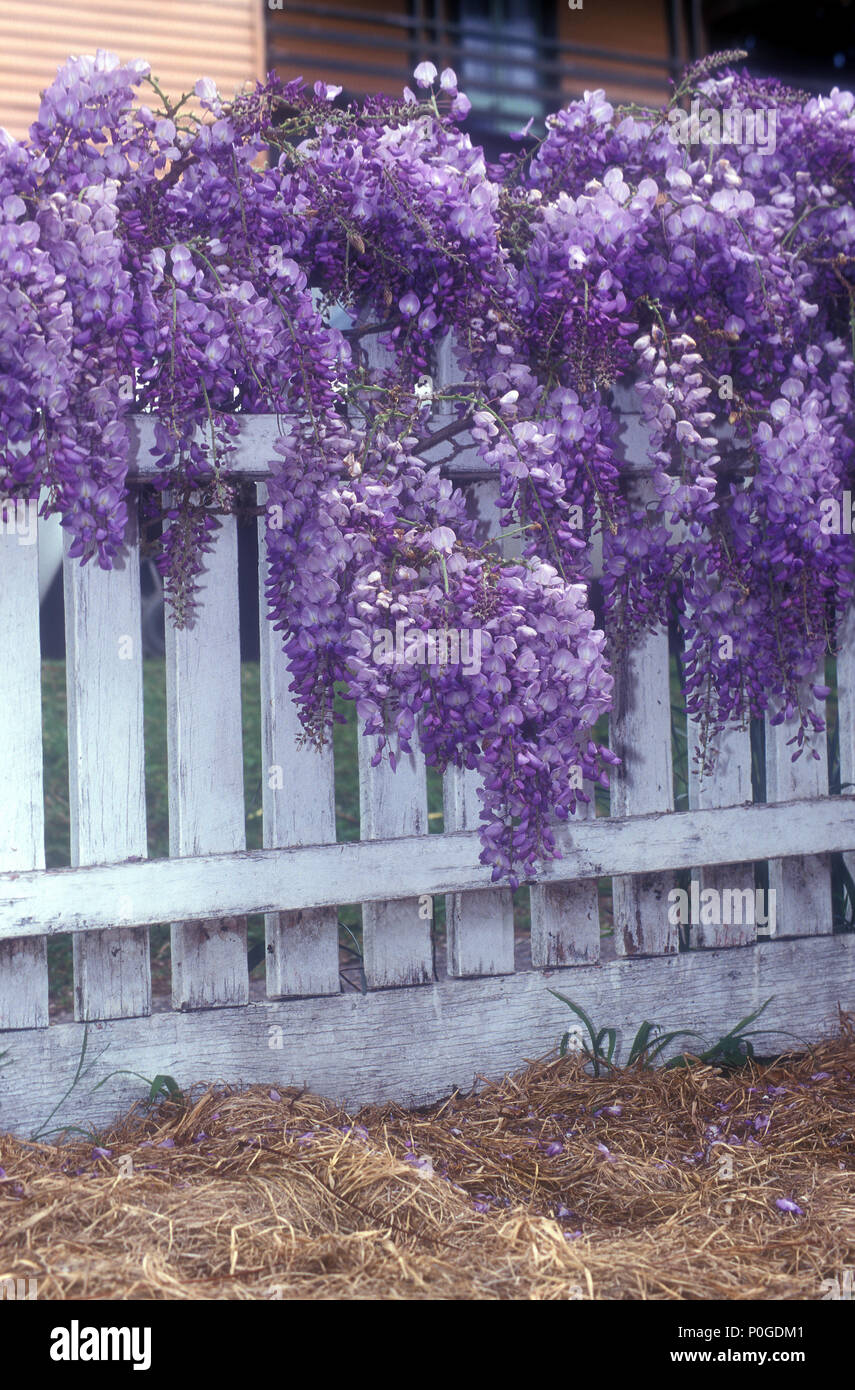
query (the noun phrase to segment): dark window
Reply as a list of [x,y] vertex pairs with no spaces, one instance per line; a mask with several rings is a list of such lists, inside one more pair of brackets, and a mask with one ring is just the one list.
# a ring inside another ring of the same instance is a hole
[[776,77],[796,87],[815,92],[828,92],[834,85],[849,90],[855,85],[855,4],[850,0],[831,0],[805,8],[788,8],[765,0],[736,4],[723,0],[711,0],[703,8],[709,49],[740,48],[748,51],[747,67],[754,76]]
[[459,26],[460,56],[458,62],[459,84],[472,101],[475,124],[488,123],[496,131],[512,130],[526,123],[530,117],[542,118],[549,108],[546,74],[542,65],[555,57],[549,41],[554,37],[553,8],[526,0],[458,0],[455,17]]

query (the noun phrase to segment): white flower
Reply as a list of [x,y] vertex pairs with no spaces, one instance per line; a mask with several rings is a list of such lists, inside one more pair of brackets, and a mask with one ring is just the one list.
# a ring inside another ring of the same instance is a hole
[[437,69],[432,62],[426,61],[419,64],[414,71],[414,77],[418,85],[425,88],[430,87],[437,77]]

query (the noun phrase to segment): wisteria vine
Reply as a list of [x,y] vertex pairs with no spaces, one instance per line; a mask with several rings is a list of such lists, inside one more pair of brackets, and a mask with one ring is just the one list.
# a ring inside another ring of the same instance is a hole
[[[431,765],[473,768],[483,776],[483,860],[514,885],[555,849],[553,825],[572,813],[616,760],[594,735],[611,703],[609,660],[646,630],[676,619],[683,635],[686,708],[704,729],[702,759],[725,724],[763,715],[798,719],[797,750],[823,727],[821,663],[852,594],[852,536],[823,524],[822,502],[851,488],[855,447],[855,97],[846,91],[816,98],[724,68],[737,54],[695,64],[664,109],[614,108],[598,90],[567,106],[493,165],[462,128],[471,107],[452,72],[422,62],[402,97],[336,105],[339,88],[272,79],[226,102],[209,78],[173,103],[140,63],[102,53],[68,62],[46,93],[27,141],[0,132],[0,494],[29,500],[47,489],[44,511],[60,513],[74,555],[108,569],[122,550],[131,497],[127,481],[130,415],[156,414],[157,473],[143,503],[174,623],[192,624],[196,584],[221,514],[237,504],[230,473],[241,414],[274,413],[280,422],[267,496],[270,618],[281,631],[306,736],[323,744],[336,717],[335,692],[352,699],[380,760],[420,747]],[[776,140],[761,147],[746,126],[724,124],[720,143],[674,136],[688,103],[776,120]],[[478,667],[414,644],[420,659],[378,655],[377,633],[479,633]],[[447,466],[461,445],[498,479],[492,540]],[[644,472],[623,457],[616,400],[632,388],[648,439]],[[516,537],[516,555],[494,536]]]

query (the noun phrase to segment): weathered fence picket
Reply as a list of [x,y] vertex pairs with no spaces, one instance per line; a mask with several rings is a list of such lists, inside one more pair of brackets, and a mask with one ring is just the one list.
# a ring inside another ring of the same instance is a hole
[[[72,865],[111,862],[147,854],[144,757],[140,579],[137,519],[132,508],[126,530],[126,552],[112,570],[104,572],[93,562],[83,567],[68,555],[69,536],[65,536],[64,575],[71,851]],[[148,929],[117,924],[134,922],[134,899],[123,895],[116,903],[116,929],[76,936],[73,956],[75,1018],[88,1020],[149,1014],[151,1006],[151,979]]]
[[[700,914],[700,920],[690,925],[694,945],[701,948],[747,945],[755,940],[757,930],[754,873],[752,864],[733,864],[722,866],[698,867],[696,876],[701,895],[711,889],[716,895],[715,903],[730,906]],[[750,728],[728,728],[715,739],[715,760],[712,768],[701,774],[695,752],[701,747],[702,731],[692,719],[688,721],[688,797],[690,809],[708,809],[752,803],[752,756]]]
[[[447,974],[454,977],[499,975],[514,972],[514,923],[512,894],[508,888],[446,895]],[[479,828],[481,803],[478,797],[479,776],[475,773],[451,767],[445,774],[443,782],[444,808],[444,826],[446,831],[472,830]]]
[[[43,797],[38,555],[37,546],[9,526],[0,525],[0,706],[9,720],[4,753],[0,760],[0,805],[2,832],[0,843],[0,871],[11,872],[44,868],[44,801]],[[48,1021],[48,974],[45,936],[19,939],[0,933],[0,1029],[47,1027]],[[31,504],[30,518],[35,525],[35,503]]]
[[[428,895],[405,896],[406,884],[401,880],[401,894],[390,901],[363,903],[363,946],[365,978],[370,988],[423,984],[431,980],[434,972],[432,927],[433,906]],[[397,769],[393,772],[387,760],[371,766],[377,746],[377,738],[360,736],[359,747],[360,822],[362,841],[428,835],[427,787],[424,761],[415,752],[399,755]]]
[[[402,895],[386,902],[366,902],[362,906],[364,975],[370,989],[427,983],[434,975],[433,905],[424,894],[418,899]],[[360,735],[358,746],[360,809],[360,834],[363,841],[428,833],[427,783],[424,762],[416,753],[398,753],[394,737],[390,744],[397,757],[397,770],[393,772],[386,756],[377,766],[373,765],[379,739]],[[382,346],[378,334],[369,334],[361,346],[370,368],[380,372],[394,357]],[[389,615],[390,630],[396,635],[395,623]],[[413,747],[416,751],[419,742],[414,736]]]
[[[291,679],[279,632],[268,619],[265,585],[267,576],[266,546],[269,527],[276,518],[266,513],[259,518],[260,670],[262,725],[262,799],[264,848],[336,842],[334,767],[332,745],[319,749],[300,738],[302,729],[289,688]],[[265,915],[266,988],[269,997],[335,994],[339,990],[338,915],[334,907],[271,913]],[[259,505],[266,504],[266,488],[258,484]]]
[[[772,859],[769,864],[769,891],[776,893],[777,934],[781,936],[800,936],[832,932],[830,869],[828,854],[819,854]],[[768,802],[791,801],[799,797],[819,797],[828,794],[827,743],[824,738],[816,741],[817,759],[804,752],[796,762],[792,760],[797,747],[792,743],[799,723],[795,719],[775,725],[766,720],[766,794]],[[817,683],[824,679],[823,673],[817,673]]]
[[[671,722],[670,666],[668,632],[661,629],[643,634],[616,665],[613,709],[609,719],[610,749],[622,760],[611,780],[611,814],[623,817],[674,809]],[[670,954],[678,950],[678,929],[668,914],[668,894],[674,883],[671,875],[643,874],[630,878],[614,878],[612,888],[616,953],[622,955]],[[631,498],[641,506],[654,496],[646,465],[649,433],[638,410],[636,393],[615,389],[615,396],[621,407],[620,445],[623,459],[636,471],[629,484]]]
[[[166,655],[170,854],[180,856],[245,849],[236,517],[223,516],[221,528],[214,533],[212,550],[204,556],[204,572],[200,577],[198,606],[192,626],[177,629],[167,620]],[[171,937],[173,1007],[187,1009],[244,1004],[249,999],[245,916],[172,923]]]
[[[446,896],[446,937],[448,974],[455,977],[499,975],[514,970],[514,914],[512,893],[506,888]],[[444,829],[448,832],[478,829],[480,825],[481,802],[478,793],[481,778],[473,771],[451,767],[443,776]],[[500,529],[497,509],[498,485],[495,480],[471,484],[467,497],[469,512],[479,523],[479,535],[485,541],[495,537]],[[450,382],[455,375],[453,360],[440,359],[440,367]],[[470,661],[474,656],[474,636],[468,635]],[[501,543],[506,553],[510,548],[510,542]]]
[[[673,811],[673,785],[668,638],[667,632],[644,633],[616,670],[613,709],[609,723],[611,750],[622,760],[611,780],[611,816],[629,817],[657,811]],[[673,876],[647,872],[628,879],[622,876],[612,881],[616,952],[626,956],[673,953],[678,949],[678,929],[668,913],[668,896],[673,884]]]
[[[554,885],[532,884],[530,891],[531,937],[531,966],[543,968],[592,964],[598,961],[600,954],[600,928],[598,883],[595,877]],[[593,786],[582,787],[590,797],[587,805],[581,803],[568,823],[571,829],[578,822],[597,818]]]

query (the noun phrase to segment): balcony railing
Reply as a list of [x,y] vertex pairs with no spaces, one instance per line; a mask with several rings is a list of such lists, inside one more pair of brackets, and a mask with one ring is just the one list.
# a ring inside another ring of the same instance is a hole
[[609,96],[658,104],[666,99],[670,80],[681,71],[685,63],[678,57],[643,55],[572,43],[533,32],[524,34],[489,23],[324,5],[290,3],[281,11],[267,11],[267,66],[286,76],[320,77],[341,84],[349,95],[379,92],[394,96],[411,81],[414,65],[430,59],[440,68],[452,66],[472,103],[475,124],[499,130],[556,109],[586,89],[605,88]]

